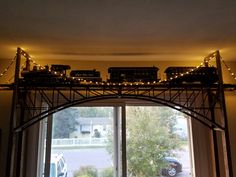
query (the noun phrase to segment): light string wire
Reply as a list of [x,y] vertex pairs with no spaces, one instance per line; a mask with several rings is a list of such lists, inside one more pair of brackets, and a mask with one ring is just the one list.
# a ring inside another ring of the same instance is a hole
[[208,65],[208,67],[212,67],[213,65],[210,64],[210,59],[211,61],[214,57],[215,59],[216,52],[214,52],[210,54],[204,58],[204,62],[200,63],[200,65],[199,65],[194,68],[188,70],[182,73],[178,73],[175,75],[169,78],[168,80],[166,79],[162,81],[160,79],[160,83],[161,82],[171,81],[171,80],[179,78],[190,74],[198,69],[198,68],[203,67],[205,66],[203,65]]
[[204,63],[201,63],[201,64],[191,69],[187,70],[187,71],[182,73],[178,73],[175,75],[169,78],[169,80],[166,79],[160,82],[172,81],[171,80],[179,78],[190,74],[195,71],[199,68],[204,66]]
[[[37,64],[35,60],[33,60],[31,56],[21,48],[20,49],[20,54],[27,59],[29,59],[33,64],[38,66],[41,67],[43,67],[39,64]],[[5,75],[11,66],[12,66],[16,59],[16,55],[12,60],[8,67],[1,73],[0,74],[0,78]],[[7,81],[7,83],[9,83],[14,79],[14,75],[12,75]],[[24,63],[23,63],[20,68],[20,70],[21,72],[24,68],[26,64]]]
[[7,67],[2,71],[4,72],[0,72],[0,78],[7,74],[7,72],[8,72],[10,68],[13,64],[16,59],[16,55],[11,61]]
[[[11,83],[12,80],[13,82],[14,76],[15,75],[13,75],[8,79],[7,83]],[[26,64],[22,64],[20,70],[21,71],[24,69],[25,65]]]
[[[21,48],[21,55],[23,56],[35,65],[41,67],[42,67],[40,64],[36,63],[36,62],[26,51]],[[23,69],[23,68],[22,67],[22,69]]]
[[[215,53],[217,52],[213,52],[206,57],[204,58],[204,62],[194,68],[188,70],[188,71],[181,73],[179,73],[171,77],[167,80],[168,79],[161,80],[160,78],[159,83],[165,83],[166,81],[170,81],[184,76],[190,74],[195,71],[200,67],[203,67],[207,64],[209,67],[214,66],[210,64],[210,60],[214,59],[215,57]],[[129,82],[121,83],[115,83],[105,82],[105,84],[102,80],[102,82],[94,81],[90,81],[87,83],[94,84],[100,84],[105,85],[103,84],[110,85],[125,85],[123,86],[132,85],[142,85],[146,83],[143,82],[139,82],[131,83],[133,82],[127,83]],[[39,66],[40,69],[44,69],[44,67],[36,62],[29,54],[22,49],[21,50],[21,55],[23,56],[35,65],[38,66]],[[231,68],[228,66],[222,58],[220,55],[221,58],[220,58],[222,62],[226,67],[229,72],[234,79],[236,80],[236,77],[234,72],[232,72]],[[14,62],[16,58],[16,55],[10,64],[4,71],[1,75],[0,77],[3,76],[7,72],[10,67]],[[159,82],[154,81],[152,82],[147,82],[146,84],[156,84]],[[21,69],[22,71],[25,66],[25,64],[22,64]],[[13,76],[7,81],[9,82],[15,77]],[[84,84],[86,81],[87,80],[84,80]],[[81,79],[77,79],[75,80],[79,80]],[[73,79],[74,81],[74,78]]]
[[233,79],[236,80],[236,75],[235,74],[231,69],[226,63],[223,59],[224,58],[220,57],[221,61],[227,69]]

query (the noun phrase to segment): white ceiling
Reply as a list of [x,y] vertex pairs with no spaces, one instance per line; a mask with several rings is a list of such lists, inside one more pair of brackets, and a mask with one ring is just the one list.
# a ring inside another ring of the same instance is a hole
[[155,60],[159,61],[172,60],[200,60],[212,51],[219,50],[225,60],[232,61],[236,61],[236,0],[207,0],[203,1],[179,0],[66,0],[1,0],[0,5],[0,59],[10,59],[15,53],[17,45],[22,47],[30,53],[36,59],[100,60]]

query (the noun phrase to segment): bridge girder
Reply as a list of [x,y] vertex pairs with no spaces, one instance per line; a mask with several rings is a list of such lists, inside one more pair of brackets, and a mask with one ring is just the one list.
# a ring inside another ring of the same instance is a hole
[[[216,85],[209,87],[203,86],[199,84],[183,84],[179,86],[172,86],[161,84],[157,85],[147,85],[125,86],[90,85],[83,85],[66,87],[61,85],[52,87],[19,87],[18,93],[19,103],[17,109],[24,109],[27,119],[23,121],[24,122],[13,129],[17,132],[21,131],[48,116],[48,115],[69,107],[79,105],[83,103],[88,102],[105,99],[138,99],[152,102],[161,105],[165,105],[182,112],[201,122],[201,123],[210,128],[224,130],[224,126],[211,118],[210,110],[212,109],[221,111],[219,96]],[[213,98],[209,103],[209,96]]]

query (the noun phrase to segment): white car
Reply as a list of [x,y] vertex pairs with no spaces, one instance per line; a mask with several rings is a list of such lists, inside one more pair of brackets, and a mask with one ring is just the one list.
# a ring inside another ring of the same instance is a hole
[[51,156],[50,171],[50,177],[67,177],[67,165],[64,158],[62,154],[52,154]]

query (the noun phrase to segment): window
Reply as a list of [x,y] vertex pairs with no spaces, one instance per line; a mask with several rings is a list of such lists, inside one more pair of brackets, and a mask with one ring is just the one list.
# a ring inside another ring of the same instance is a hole
[[91,126],[88,124],[81,124],[80,129],[81,127],[81,133],[90,133],[91,129]]
[[[128,106],[124,104],[123,106],[109,106],[99,107],[95,106],[87,107],[71,107],[54,114],[52,119],[51,134],[51,139],[46,139],[51,142],[51,147],[44,147],[50,149],[51,162],[50,177],[52,173],[56,173],[52,164],[54,154],[61,154],[62,158],[58,161],[59,163],[57,172],[61,172],[68,177],[80,177],[84,176],[95,177],[120,177],[124,176],[135,177],[155,177],[158,175],[186,177],[194,177],[191,143],[190,119],[183,114],[173,109],[162,106],[139,106],[134,105]],[[42,157],[45,152],[41,154],[41,159],[47,159]]]

